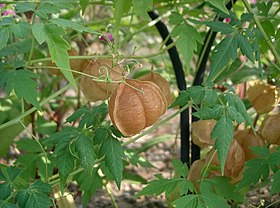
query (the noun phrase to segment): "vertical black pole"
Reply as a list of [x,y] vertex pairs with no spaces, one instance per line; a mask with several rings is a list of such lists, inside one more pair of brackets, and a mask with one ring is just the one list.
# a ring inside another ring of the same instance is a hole
[[[180,114],[180,126],[181,132],[180,130],[181,140],[181,161],[186,163],[190,163],[189,150],[190,146],[189,145],[189,118],[188,109],[187,109]],[[186,90],[186,85],[185,76],[181,60],[180,59],[178,52],[175,46],[171,48],[168,51],[173,67],[177,83],[178,89],[181,90]],[[161,21],[159,21],[155,25],[163,40],[164,40],[168,37],[169,33],[169,32],[165,24]],[[149,11],[148,14],[152,20],[153,20],[159,17],[157,13],[154,11]],[[167,46],[173,42],[171,38],[170,38],[166,41],[165,45]]]

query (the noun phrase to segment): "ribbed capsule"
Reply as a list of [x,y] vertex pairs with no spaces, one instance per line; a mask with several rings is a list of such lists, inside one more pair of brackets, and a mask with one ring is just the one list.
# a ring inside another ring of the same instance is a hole
[[126,79],[125,83],[121,83],[111,96],[109,102],[109,114],[112,122],[117,129],[125,136],[132,136],[139,133],[145,128],[155,123],[165,112],[167,108],[167,102],[164,96],[158,86],[152,82],[148,81],[142,81],[130,79]]

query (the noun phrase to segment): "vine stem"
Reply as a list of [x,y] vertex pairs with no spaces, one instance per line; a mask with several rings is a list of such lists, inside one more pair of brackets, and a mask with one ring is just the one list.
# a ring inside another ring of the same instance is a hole
[[280,65],[280,57],[277,52],[275,48],[269,38],[261,24],[258,18],[254,13],[250,5],[247,0],[242,0],[242,1],[244,5],[250,14],[251,13],[253,15],[253,19],[255,23],[260,30],[263,35],[265,40],[269,47],[276,60],[279,65]]
[[108,194],[113,204],[114,208],[118,208],[118,204],[117,204],[113,194],[112,193],[111,188],[110,190],[110,186],[107,180],[105,184],[104,184],[106,191]]
[[[0,130],[1,130],[19,122],[24,118],[39,109],[35,108],[37,107],[33,107],[31,108],[15,118],[5,123],[0,126]],[[42,106],[43,106],[48,103],[53,99],[61,94],[68,89],[71,85],[72,84],[68,84],[62,88],[44,100],[39,103],[40,108]]]
[[193,104],[190,102],[184,106],[177,111],[175,113],[159,122],[155,124],[150,128],[134,138],[129,140],[129,141],[123,143],[122,146],[126,146],[132,143],[141,138],[147,134],[148,134],[154,130],[168,121],[172,119],[185,110]]

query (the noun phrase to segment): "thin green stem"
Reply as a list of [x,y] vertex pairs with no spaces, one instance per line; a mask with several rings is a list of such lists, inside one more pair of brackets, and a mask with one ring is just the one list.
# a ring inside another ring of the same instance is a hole
[[115,199],[110,188],[110,186],[107,180],[105,184],[104,184],[106,191],[108,194],[113,204],[114,208],[118,208],[118,204],[117,204]]
[[172,119],[185,110],[193,104],[190,102],[184,106],[174,113],[168,117],[159,122],[155,124],[147,130],[142,133],[134,138],[129,140],[129,141],[123,143],[122,146],[126,146],[132,143],[146,135],[150,133],[156,129],[160,126]]
[[[32,108],[26,111],[22,114],[11,120],[5,123],[0,126],[0,130],[8,127],[12,125],[17,123],[24,118],[39,109],[35,108],[37,107],[32,107]],[[48,103],[53,99],[61,94],[65,91],[70,87],[71,87],[71,84],[68,84],[50,96],[39,103],[39,106],[43,106]]]
[[273,44],[266,33],[260,22],[258,18],[254,13],[250,5],[247,0],[242,0],[242,1],[244,5],[250,14],[251,13],[253,15],[253,19],[255,23],[260,30],[263,35],[266,42],[275,58],[275,59],[279,66],[280,64],[280,57],[273,45]]
[[207,163],[202,175],[201,180],[202,181],[205,177],[207,171],[211,163],[214,158],[215,154],[216,156],[217,150],[215,150],[208,163]]
[[20,123],[24,128],[32,137],[38,144],[40,147],[44,155],[45,159],[45,165],[46,169],[45,171],[46,177],[44,182],[48,183],[49,179],[48,181],[48,159],[47,154],[44,149],[42,145],[39,141],[39,140],[33,133],[29,131],[25,124],[20,120],[19,121]]

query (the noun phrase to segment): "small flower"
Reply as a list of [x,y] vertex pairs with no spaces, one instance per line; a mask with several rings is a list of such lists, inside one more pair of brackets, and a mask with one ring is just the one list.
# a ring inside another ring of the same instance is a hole
[[4,4],[0,4],[0,8],[4,7],[6,5]]
[[99,40],[104,42],[107,43],[108,43],[108,39],[111,43],[114,43],[114,38],[112,34],[110,33],[105,34],[107,35],[103,35],[99,37]]
[[225,18],[225,22],[227,23],[231,22],[231,18]]
[[3,14],[1,15],[6,16],[10,15],[14,15],[17,13],[13,10],[7,10],[1,13]]

